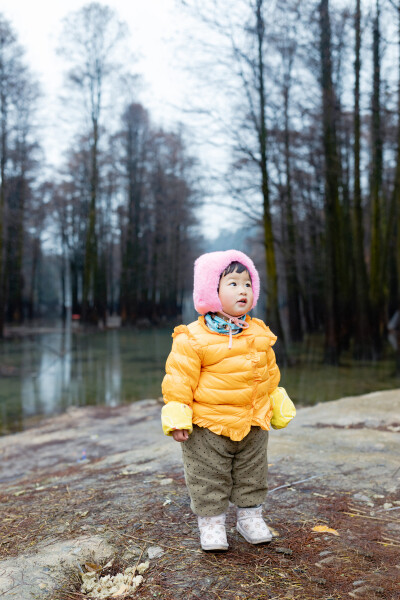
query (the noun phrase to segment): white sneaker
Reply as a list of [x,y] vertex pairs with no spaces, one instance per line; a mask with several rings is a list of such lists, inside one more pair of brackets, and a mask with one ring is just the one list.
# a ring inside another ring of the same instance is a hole
[[237,507],[237,523],[236,527],[238,532],[246,539],[246,541],[252,544],[258,544],[268,542],[272,540],[272,534],[262,517],[262,506],[251,508],[241,508]]
[[208,551],[213,551],[217,550],[224,551],[228,549],[228,545],[225,526],[226,512],[220,515],[211,517],[198,517],[198,524],[200,532],[200,540],[202,549]]

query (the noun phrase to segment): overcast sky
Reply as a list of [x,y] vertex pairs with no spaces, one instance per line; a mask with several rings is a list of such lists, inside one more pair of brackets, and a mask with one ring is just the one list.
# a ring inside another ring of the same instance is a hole
[[[131,70],[143,75],[145,85],[142,91],[143,100],[157,120],[170,121],[174,120],[179,121],[180,116],[176,107],[183,101],[184,83],[184,74],[175,58],[180,36],[185,27],[184,16],[177,0],[108,0],[100,3],[106,4],[114,9],[122,21],[127,22],[130,32],[129,46],[137,59]],[[51,95],[58,93],[62,83],[62,60],[55,54],[62,25],[62,19],[71,11],[79,9],[88,2],[80,0],[2,0],[0,10],[12,23],[22,46],[26,49],[28,62],[39,78],[46,93]]]
[[[106,4],[116,11],[118,17],[128,25],[130,35],[128,40],[129,48],[135,58],[132,65],[127,65],[132,72],[141,76],[138,100],[149,110],[153,122],[166,128],[175,129],[181,122],[189,126],[188,136],[195,135],[195,125],[190,129],[193,123],[182,109],[191,91],[185,56],[190,57],[190,52],[185,52],[185,44],[193,24],[185,14],[179,0],[100,0],[100,4]],[[59,119],[62,108],[58,99],[63,89],[65,62],[56,52],[62,27],[62,20],[70,12],[76,10],[87,4],[87,0],[1,0],[0,11],[11,23],[17,35],[19,43],[24,47],[28,64],[40,82],[44,96],[42,103],[42,122],[47,124],[41,132],[41,141],[45,149],[48,163],[58,165],[62,160],[62,124]],[[218,211],[212,223],[213,232],[208,225],[208,233],[214,238],[226,221],[226,211]],[[188,151],[195,149],[204,163],[209,159],[209,151],[203,153],[194,142]],[[213,157],[213,161],[224,163],[225,158],[219,153]],[[207,175],[207,164],[202,171]]]

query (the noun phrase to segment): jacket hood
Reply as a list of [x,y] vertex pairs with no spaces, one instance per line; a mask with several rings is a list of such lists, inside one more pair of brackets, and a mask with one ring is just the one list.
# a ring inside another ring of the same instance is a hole
[[235,261],[239,262],[244,265],[249,272],[252,284],[253,294],[253,303],[251,309],[256,306],[260,290],[260,281],[258,273],[251,259],[245,253],[235,250],[227,250],[208,253],[202,255],[195,261],[194,270],[194,288],[193,295],[194,305],[197,312],[204,315],[208,312],[219,312],[223,311],[220,299],[219,300],[218,291],[220,276],[229,264]]

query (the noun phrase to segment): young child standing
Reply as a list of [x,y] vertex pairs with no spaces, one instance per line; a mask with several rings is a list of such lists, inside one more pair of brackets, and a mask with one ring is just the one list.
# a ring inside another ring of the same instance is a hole
[[173,347],[166,364],[166,373],[162,387],[165,404],[162,410],[163,431],[182,444],[185,477],[191,500],[191,508],[198,517],[201,545],[204,550],[228,550],[225,526],[225,516],[230,502],[237,506],[237,530],[249,543],[256,544],[271,541],[272,535],[262,516],[262,507],[267,491],[267,447],[272,411],[270,396],[277,388],[280,378],[280,374],[272,347],[277,338],[263,322],[246,314],[257,304],[260,288],[259,275],[251,259],[239,250],[206,253],[196,260],[194,274],[194,306],[201,316],[193,323],[176,327],[173,334]]

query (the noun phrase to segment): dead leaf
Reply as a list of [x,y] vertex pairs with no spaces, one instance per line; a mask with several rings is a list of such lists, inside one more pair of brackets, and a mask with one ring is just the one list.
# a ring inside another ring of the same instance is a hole
[[275,529],[270,526],[269,527],[269,528],[273,537],[280,537],[280,534]]
[[313,531],[321,533],[331,533],[334,535],[339,536],[340,534],[334,529],[330,528],[327,526],[318,525],[318,526],[313,527],[312,530]]
[[87,571],[92,572],[98,572],[102,570],[102,566],[94,563],[85,563],[84,565]]

